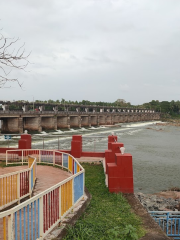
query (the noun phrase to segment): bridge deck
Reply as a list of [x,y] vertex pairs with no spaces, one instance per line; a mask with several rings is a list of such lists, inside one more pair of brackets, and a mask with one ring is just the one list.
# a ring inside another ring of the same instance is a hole
[[[72,175],[72,174],[69,173],[58,168],[55,168],[51,166],[44,166],[38,165],[37,168],[37,178],[35,188],[33,192],[33,194],[34,196],[40,193],[56,184]],[[28,167],[26,166],[17,166],[19,167],[14,167],[0,168],[0,175],[25,169]],[[0,239],[4,240],[3,235],[3,227],[2,229],[3,223],[3,219],[0,219]],[[22,215],[22,217],[22,224],[24,220]],[[18,223],[19,221],[19,215],[18,217]],[[18,236],[20,236],[19,234],[18,232]]]

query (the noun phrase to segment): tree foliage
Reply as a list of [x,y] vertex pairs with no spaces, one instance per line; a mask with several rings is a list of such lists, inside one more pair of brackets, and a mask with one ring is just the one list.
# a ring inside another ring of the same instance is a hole
[[152,100],[151,102],[145,103],[140,106],[137,107],[142,107],[148,109],[152,109],[158,112],[167,113],[171,114],[171,115],[175,114],[179,114],[180,112],[180,101],[175,101],[173,100],[169,102],[170,101],[163,101],[161,102],[157,100]]

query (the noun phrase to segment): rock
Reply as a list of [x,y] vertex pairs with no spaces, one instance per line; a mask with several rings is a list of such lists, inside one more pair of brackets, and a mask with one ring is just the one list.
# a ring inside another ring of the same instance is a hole
[[168,211],[165,209],[168,209],[164,206],[161,206],[159,209],[159,211]]
[[[164,195],[164,192],[160,193],[159,193],[156,195],[142,194],[144,193],[139,192],[135,194],[136,198],[138,198],[140,202],[147,210],[148,211],[168,211],[179,210],[180,208],[180,199],[176,199],[176,201],[174,197],[175,195],[174,191],[173,193],[166,192]],[[162,194],[163,196],[163,197],[159,195]],[[169,197],[172,196],[172,198]]]

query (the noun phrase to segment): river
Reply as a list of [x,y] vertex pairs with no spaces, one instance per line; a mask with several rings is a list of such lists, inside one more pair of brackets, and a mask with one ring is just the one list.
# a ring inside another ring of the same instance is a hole
[[[118,137],[118,141],[124,143],[126,153],[131,153],[133,157],[133,162],[134,182],[135,192],[154,193],[173,187],[180,187],[180,145],[180,133],[179,135],[180,128],[173,126],[162,126],[156,125],[156,122],[141,122],[137,123],[130,123],[118,125],[115,127],[94,127],[90,128],[74,129],[47,133],[43,132],[40,134],[32,134],[32,148],[59,149],[70,149],[71,139],[72,139],[71,135],[76,134],[81,134],[83,137],[83,151],[104,151],[107,147],[107,136],[114,132]],[[18,137],[14,137],[9,143],[10,147],[17,146]],[[7,140],[5,141],[1,135],[0,140],[0,147],[7,146]]]

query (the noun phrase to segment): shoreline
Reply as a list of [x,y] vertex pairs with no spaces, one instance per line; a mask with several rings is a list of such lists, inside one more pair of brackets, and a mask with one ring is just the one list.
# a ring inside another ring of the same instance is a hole
[[165,191],[162,191],[158,193],[150,194],[145,194],[141,192],[138,192],[134,193],[134,194],[139,201],[147,211],[176,211],[174,212],[180,211],[180,191],[178,190],[172,191],[174,190],[169,190]]
[[163,122],[159,123],[156,123],[156,125],[165,126],[169,126],[167,125],[174,126],[180,126],[180,119],[178,118],[179,119],[174,118],[176,119],[172,118],[162,118],[161,121]]

